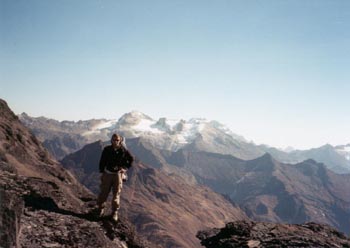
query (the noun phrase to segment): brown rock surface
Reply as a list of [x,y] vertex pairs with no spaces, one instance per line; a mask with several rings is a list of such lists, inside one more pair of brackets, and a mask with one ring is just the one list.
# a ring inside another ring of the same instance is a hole
[[329,248],[338,247],[350,247],[350,240],[345,235],[326,225],[322,225],[314,223],[309,223],[297,225],[287,224],[280,224],[246,221],[237,221],[233,222],[227,223],[225,227],[220,229],[216,228],[211,230],[203,231],[199,232],[197,236],[201,241],[202,245],[208,248],[252,247],[258,248],[267,247],[275,248],[284,247],[325,247]]

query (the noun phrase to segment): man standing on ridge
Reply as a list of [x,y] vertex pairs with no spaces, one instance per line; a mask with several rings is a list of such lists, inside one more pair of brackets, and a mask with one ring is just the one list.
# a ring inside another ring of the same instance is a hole
[[99,167],[99,171],[101,174],[101,178],[100,193],[97,200],[98,214],[101,218],[105,212],[105,203],[112,188],[113,197],[112,195],[112,219],[117,222],[118,218],[118,212],[120,205],[120,198],[123,180],[126,175],[126,170],[131,167],[133,161],[133,157],[123,144],[123,137],[115,133],[111,136],[111,145],[105,147],[102,153],[100,160]]

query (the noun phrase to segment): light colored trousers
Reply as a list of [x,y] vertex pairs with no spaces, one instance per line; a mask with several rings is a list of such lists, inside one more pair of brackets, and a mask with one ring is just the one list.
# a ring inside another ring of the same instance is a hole
[[122,177],[124,173],[120,170],[119,172],[115,174],[111,174],[104,172],[101,177],[100,192],[99,196],[98,197],[97,204],[100,209],[104,209],[105,207],[106,201],[108,197],[110,191],[112,190],[113,195],[112,196],[112,213],[116,212],[119,210],[120,206],[120,201],[121,191],[123,184],[123,182]]

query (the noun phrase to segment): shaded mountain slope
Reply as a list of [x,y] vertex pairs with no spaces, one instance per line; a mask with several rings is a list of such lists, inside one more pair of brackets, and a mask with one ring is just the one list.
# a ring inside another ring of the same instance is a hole
[[196,230],[217,225],[214,223],[224,223],[231,220],[246,219],[245,214],[237,207],[233,205],[220,195],[205,187],[188,185],[185,181],[180,178],[169,178],[168,176],[156,169],[141,166],[135,168],[131,173],[129,182],[125,188],[125,203],[129,205],[125,209],[132,222],[136,224],[139,232],[148,236],[151,240],[163,233],[167,234],[155,241],[162,243],[166,247],[171,247],[180,245],[182,247],[199,247],[198,242],[194,239]]
[[256,160],[248,161],[246,165],[248,169],[241,179],[236,181],[235,190],[230,195],[232,199],[240,204],[254,220],[296,223],[302,223],[308,221],[312,221],[320,223],[325,223],[335,227],[339,230],[348,233],[350,230],[350,175],[339,175],[332,172],[323,165],[312,160],[308,160],[295,165],[291,165],[279,163],[270,156],[267,155]]
[[61,161],[62,165],[74,174],[80,182],[97,195],[99,191],[100,174],[99,173],[98,166],[100,158],[100,153],[103,151],[104,143],[100,141],[95,142],[85,146],[80,150],[74,153],[68,155]]

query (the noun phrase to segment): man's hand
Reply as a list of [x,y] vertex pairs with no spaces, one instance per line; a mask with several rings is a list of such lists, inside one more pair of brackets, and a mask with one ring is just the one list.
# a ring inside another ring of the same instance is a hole
[[125,169],[121,169],[120,171],[122,180],[123,182],[127,181],[128,177],[126,172],[128,171]]

